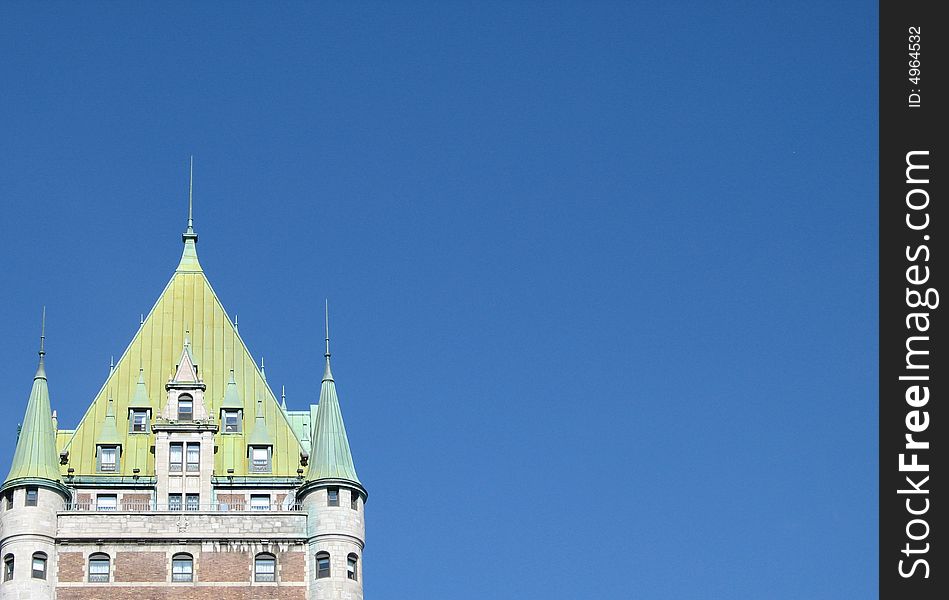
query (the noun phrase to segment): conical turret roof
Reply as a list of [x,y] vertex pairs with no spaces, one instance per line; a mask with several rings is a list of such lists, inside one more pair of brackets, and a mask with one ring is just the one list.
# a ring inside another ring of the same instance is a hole
[[116,420],[113,399],[110,394],[104,422],[99,432],[96,442],[97,445],[114,446],[121,445],[121,441],[116,424]]
[[14,486],[19,483],[39,485],[45,484],[65,491],[61,478],[55,440],[55,431],[51,409],[45,365],[45,353],[41,336],[38,366],[33,382],[10,470],[0,490]]
[[144,409],[152,409],[148,396],[144,373],[144,369],[140,367],[139,370],[139,375],[134,394],[129,403],[129,408]]
[[340,407],[334,379],[331,372],[329,344],[328,323],[327,319],[325,366],[316,418],[314,423],[312,445],[309,460],[309,469],[306,482],[313,483],[323,480],[340,480],[352,482],[361,485],[356,472]]

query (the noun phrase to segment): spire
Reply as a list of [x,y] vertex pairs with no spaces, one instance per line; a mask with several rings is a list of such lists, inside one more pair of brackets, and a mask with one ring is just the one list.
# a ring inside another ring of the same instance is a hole
[[287,410],[286,400],[285,389],[285,385],[281,385],[281,408],[285,413]]
[[328,298],[325,301],[325,352],[324,354],[326,363],[323,377],[323,381],[333,381],[330,365],[330,343],[328,321]]
[[138,380],[133,397],[129,404],[130,409],[134,408],[147,409],[152,408],[148,398],[144,375],[144,370],[140,365],[140,371]]
[[51,410],[47,380],[44,364],[45,356],[45,308],[44,306],[38,365],[17,441],[12,463],[9,473],[0,491],[10,488],[20,483],[53,487],[68,496],[68,492],[61,482],[58,453],[56,448],[54,422]]
[[264,362],[264,358],[265,357],[261,356],[260,370],[261,376],[265,383],[267,380],[265,370]]
[[189,170],[189,201],[188,218],[186,231],[182,235],[182,239],[184,243],[184,248],[180,262],[176,270],[178,272],[201,272],[202,270],[198,260],[196,249],[196,245],[198,237],[193,227],[193,157],[192,155]]
[[110,355],[110,362],[109,371],[110,377],[113,373],[115,368],[114,358],[114,355]]
[[314,424],[307,483],[313,483],[324,480],[346,481],[361,485],[356,473],[337,394],[335,383],[329,368],[328,315],[327,326],[326,371],[322,382],[318,407]]
[[256,416],[253,430],[247,441],[247,446],[273,446],[273,441],[268,431],[265,416],[263,405],[263,399],[259,397],[257,399]]
[[39,352],[38,353],[39,357],[37,370],[34,378],[40,378],[46,379],[45,366],[45,328],[46,308],[44,304],[42,312],[41,331]]
[[110,390],[105,418],[103,422],[102,427],[96,440],[96,445],[116,446],[121,445],[121,442],[116,425],[116,420],[112,395]]

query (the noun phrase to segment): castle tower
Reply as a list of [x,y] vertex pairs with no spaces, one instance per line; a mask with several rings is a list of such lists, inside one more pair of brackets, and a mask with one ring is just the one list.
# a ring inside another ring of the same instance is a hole
[[340,408],[333,376],[330,367],[329,335],[327,317],[325,368],[314,426],[308,474],[304,483],[297,492],[297,497],[307,511],[308,559],[310,566],[310,579],[309,598],[313,600],[362,600],[362,554],[365,543],[364,510],[367,492],[357,477]]
[[63,510],[71,495],[61,478],[45,368],[44,332],[41,337],[38,365],[9,474],[0,488],[0,558],[3,562],[3,571],[0,577],[0,598],[52,598],[57,567],[55,543],[57,531],[57,512]]

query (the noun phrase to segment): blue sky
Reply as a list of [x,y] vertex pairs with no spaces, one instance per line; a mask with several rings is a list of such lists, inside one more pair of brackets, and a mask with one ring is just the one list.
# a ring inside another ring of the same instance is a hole
[[[237,313],[252,353],[266,356],[268,381],[286,385],[290,408],[301,408],[319,397],[323,297],[331,301],[335,376],[358,470],[370,493],[364,582],[368,599],[455,598],[833,599],[877,596],[877,7],[875,2],[667,2],[585,2],[292,4],[3,4],[0,8],[0,247],[5,292],[0,297],[0,401],[10,441],[30,390],[42,304],[48,307],[48,368],[52,398],[63,425],[73,427],[176,266],[186,214],[188,155],[195,155],[195,218],[202,264],[229,313]],[[0,446],[0,469],[13,454],[9,443]]]

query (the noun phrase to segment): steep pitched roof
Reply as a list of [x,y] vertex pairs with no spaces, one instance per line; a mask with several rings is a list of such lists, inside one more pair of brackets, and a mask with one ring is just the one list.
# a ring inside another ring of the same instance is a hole
[[361,485],[356,472],[340,407],[335,384],[330,365],[329,336],[327,323],[326,351],[325,355],[326,363],[321,387],[320,398],[313,430],[313,437],[309,460],[309,468],[305,483],[313,483],[323,480],[339,480],[352,482]]
[[22,483],[41,484],[45,482],[58,489],[62,488],[58,454],[56,446],[56,433],[53,422],[44,360],[45,352],[41,343],[39,362],[26,408],[9,474],[0,489],[4,489]]
[[[303,447],[293,431],[274,394],[261,376],[251,355],[210,284],[197,260],[196,245],[197,237],[190,225],[183,237],[184,249],[177,269],[127,347],[64,448],[69,451],[69,463],[61,467],[63,474],[71,466],[77,476],[96,474],[95,443],[105,422],[105,414],[108,408],[107,389],[113,390],[119,437],[123,446],[123,457],[118,475],[132,475],[132,468],[140,468],[142,476],[155,474],[154,456],[149,450],[154,441],[153,434],[128,434],[128,407],[133,400],[140,402],[138,380],[142,379],[153,416],[158,414],[167,397],[164,387],[179,361],[187,330],[190,330],[189,360],[199,366],[202,382],[206,385],[205,402],[211,415],[219,416],[231,367],[235,372],[236,387],[245,415],[256,414],[256,397],[263,400],[261,407],[269,424],[274,447],[271,476],[295,477]],[[233,468],[235,475],[253,475],[248,468],[244,433],[216,436],[218,450],[215,455],[215,472],[224,473]]]

